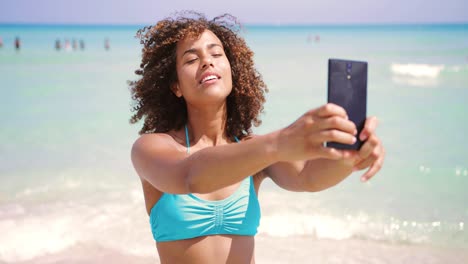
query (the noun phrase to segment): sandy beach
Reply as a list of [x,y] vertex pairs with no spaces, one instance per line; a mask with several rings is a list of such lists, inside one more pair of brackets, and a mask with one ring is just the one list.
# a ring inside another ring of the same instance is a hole
[[[396,245],[369,241],[355,240],[338,240],[316,239],[304,237],[286,238],[276,238],[264,236],[256,236],[256,264],[280,264],[287,263],[304,264],[315,263],[352,264],[356,263],[363,264],[369,263],[378,264],[393,264],[416,263],[433,264],[442,263],[459,264],[468,263],[468,251],[461,249],[452,249],[418,245]],[[78,245],[55,254],[47,255],[26,261],[17,262],[13,264],[54,264],[58,263],[77,264],[111,263],[116,264],[150,264],[159,263],[156,250],[153,256],[140,256],[126,255],[115,250],[103,248],[97,245],[93,246],[87,245]]]

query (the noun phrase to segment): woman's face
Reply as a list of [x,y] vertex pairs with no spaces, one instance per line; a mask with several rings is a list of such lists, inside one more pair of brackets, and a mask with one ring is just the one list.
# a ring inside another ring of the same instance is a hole
[[173,88],[174,93],[178,96],[183,96],[188,104],[216,104],[223,103],[232,90],[232,80],[230,63],[227,58],[220,40],[213,32],[206,30],[197,39],[187,38],[178,42],[176,50],[176,65],[178,81]]

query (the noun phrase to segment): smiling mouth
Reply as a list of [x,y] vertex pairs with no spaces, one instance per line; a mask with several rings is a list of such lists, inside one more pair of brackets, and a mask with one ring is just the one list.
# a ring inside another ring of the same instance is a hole
[[201,84],[211,81],[220,79],[221,78],[216,75],[212,74],[213,75],[209,75],[203,78],[200,82],[200,84]]

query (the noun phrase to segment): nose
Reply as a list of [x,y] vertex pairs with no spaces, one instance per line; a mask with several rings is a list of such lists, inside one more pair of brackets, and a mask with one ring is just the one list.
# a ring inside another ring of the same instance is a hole
[[211,56],[207,55],[205,55],[204,57],[203,55],[202,62],[202,68],[206,68],[210,66],[213,66],[213,62]]

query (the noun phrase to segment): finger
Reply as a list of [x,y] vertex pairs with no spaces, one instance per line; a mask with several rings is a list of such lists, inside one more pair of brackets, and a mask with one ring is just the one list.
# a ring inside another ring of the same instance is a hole
[[340,116],[344,118],[348,118],[347,114],[344,108],[335,104],[329,103],[323,106],[318,108],[316,111],[314,111],[317,116],[320,117],[325,117],[336,116],[334,115]]
[[382,166],[381,162],[377,162],[377,160],[369,169],[366,173],[361,176],[361,181],[365,182],[372,178],[381,168]]
[[361,181],[365,182],[372,178],[382,167],[383,166],[383,162],[385,155],[385,151],[382,147],[382,154],[372,165],[366,173],[361,176]]
[[357,164],[355,166],[353,170],[355,171],[357,170],[361,170],[366,168],[375,162],[382,154],[382,148],[379,140],[376,136],[372,136],[368,141],[366,141],[359,151],[359,155],[361,159],[361,161]]
[[360,159],[360,157],[357,151],[353,150],[339,150],[342,152],[342,156],[341,158],[346,165],[352,166],[357,163]]
[[320,158],[324,158],[328,159],[337,160],[342,159],[345,155],[346,154],[342,151],[334,148],[330,148],[323,146],[321,146],[319,151],[318,152]]
[[320,132],[318,136],[311,134],[312,140],[318,140],[321,142],[334,142],[351,145],[355,143],[357,140],[355,136],[349,133],[334,129],[330,130],[324,130]]
[[[360,157],[364,160],[369,158],[373,153],[375,157],[375,159],[378,158],[378,149],[377,148],[380,144],[380,142],[378,138],[374,135],[372,135],[362,146],[359,152]],[[375,153],[373,152],[377,149],[377,152]]]
[[335,129],[350,133],[351,134],[356,135],[357,131],[355,124],[351,121],[342,117],[338,116],[331,116],[333,117],[324,118],[320,118],[317,122],[319,128],[322,129]]
[[363,170],[364,169],[372,165],[377,159],[373,158],[366,158],[368,159],[361,160],[358,164],[354,165],[353,171]]
[[364,127],[359,136],[359,137],[361,141],[365,141],[368,137],[374,133],[378,124],[378,119],[374,116],[370,117],[368,117],[365,122]]

